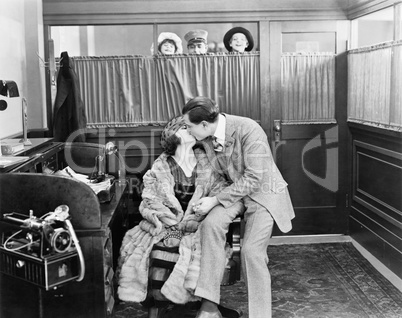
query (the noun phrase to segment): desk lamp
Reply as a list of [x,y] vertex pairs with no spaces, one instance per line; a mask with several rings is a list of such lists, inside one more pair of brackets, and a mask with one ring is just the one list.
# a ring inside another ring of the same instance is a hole
[[[9,80],[0,80],[0,95],[6,96],[11,98],[20,96],[19,93],[17,84],[13,81]],[[22,118],[23,134],[23,138],[19,141],[25,145],[23,146],[29,146],[33,144],[28,140],[27,135],[28,120],[27,113],[27,102],[25,98],[22,98]],[[4,111],[8,106],[6,100],[0,100],[0,111]],[[1,156],[1,151],[0,154]]]

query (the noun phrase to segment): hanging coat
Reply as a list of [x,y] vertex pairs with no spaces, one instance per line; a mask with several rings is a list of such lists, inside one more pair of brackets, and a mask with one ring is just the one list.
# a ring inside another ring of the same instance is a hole
[[[75,132],[77,135],[69,141],[85,142],[85,134],[83,130],[86,128],[86,118],[84,106],[81,98],[78,80],[77,76],[72,67],[72,62],[69,57],[67,52],[62,52],[61,57],[60,68],[57,79],[57,90],[54,108],[53,134],[56,141],[65,142],[71,134]],[[76,131],[80,129],[83,131]]]

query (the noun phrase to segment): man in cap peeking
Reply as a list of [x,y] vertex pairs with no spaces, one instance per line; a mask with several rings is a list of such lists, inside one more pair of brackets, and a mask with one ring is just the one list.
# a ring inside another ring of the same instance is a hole
[[208,32],[204,30],[198,29],[190,31],[186,33],[184,37],[187,42],[187,47],[189,55],[190,54],[206,54],[208,50],[208,46],[207,41]]

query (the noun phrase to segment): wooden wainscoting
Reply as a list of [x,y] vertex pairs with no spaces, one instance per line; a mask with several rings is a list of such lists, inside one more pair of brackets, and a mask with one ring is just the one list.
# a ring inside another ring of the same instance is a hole
[[350,128],[352,136],[353,171],[352,182],[351,207],[349,221],[350,236],[358,242],[400,278],[402,278],[402,201],[401,197],[402,191],[402,152],[401,133],[373,127],[350,123]]

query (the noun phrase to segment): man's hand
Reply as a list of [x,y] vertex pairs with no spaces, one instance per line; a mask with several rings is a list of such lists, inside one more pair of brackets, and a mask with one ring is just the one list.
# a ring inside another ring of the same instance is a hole
[[195,214],[198,215],[205,215],[214,207],[219,204],[219,202],[216,197],[205,197],[198,200],[198,202],[194,204],[192,208]]

